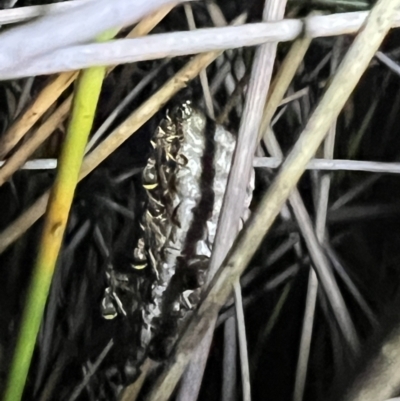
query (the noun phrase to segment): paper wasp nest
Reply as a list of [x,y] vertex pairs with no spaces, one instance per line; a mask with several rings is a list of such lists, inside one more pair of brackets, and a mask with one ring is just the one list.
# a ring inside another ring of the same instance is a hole
[[[147,193],[147,202],[142,222],[143,235],[134,248],[134,269],[152,269],[154,280],[151,285],[147,303],[140,305],[142,316],[142,326],[140,330],[140,340],[142,349],[147,349],[150,356],[155,359],[162,359],[168,355],[176,339],[182,322],[197,304],[208,266],[235,146],[235,139],[233,135],[191,106],[191,102],[186,102],[167,116],[159,126],[152,140],[153,151],[143,172],[143,185]],[[108,303],[104,297],[103,309],[111,319],[118,308],[112,307],[116,301],[108,291]],[[249,187],[245,208],[250,203],[253,184]]]

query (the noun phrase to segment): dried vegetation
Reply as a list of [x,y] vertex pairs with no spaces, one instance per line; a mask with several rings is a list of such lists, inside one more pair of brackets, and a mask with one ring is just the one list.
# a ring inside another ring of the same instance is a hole
[[[170,394],[178,400],[243,400],[272,398],[276,400],[331,399],[379,401],[399,395],[400,382],[396,373],[400,364],[399,316],[400,210],[398,198],[400,193],[399,126],[396,122],[400,108],[399,30],[388,27],[398,25],[398,1],[306,0],[230,1],[188,3],[174,8],[167,5],[130,29],[122,29],[119,38],[275,20],[309,18],[308,36],[280,43],[268,42],[255,47],[220,50],[195,55],[152,60],[110,67],[103,87],[55,273],[24,394],[26,400],[112,400],[167,400]],[[123,273],[130,269],[133,248],[137,239],[144,195],[140,176],[150,151],[150,139],[166,110],[188,98],[239,138],[209,270],[208,285],[203,301],[183,331],[172,356],[162,365],[146,359],[134,384],[127,383],[124,367],[136,331],[129,319],[104,320],[100,313],[108,265]],[[0,81],[0,156],[6,163],[0,168],[0,306],[0,389],[5,388],[29,281],[39,245],[42,222],[54,178],[56,161],[65,137],[77,73],[65,72],[54,75]],[[251,168],[255,167],[256,183],[249,221],[237,237],[237,228]],[[20,21],[20,9],[0,11],[0,22]],[[364,11],[374,9],[358,37],[357,24]],[[324,25],[324,15],[341,13],[330,27]],[[43,4],[20,0],[13,7]]]

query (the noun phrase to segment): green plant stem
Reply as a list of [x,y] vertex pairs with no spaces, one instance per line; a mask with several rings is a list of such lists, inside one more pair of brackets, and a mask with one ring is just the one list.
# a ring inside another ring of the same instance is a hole
[[[63,238],[75,190],[77,183],[87,141],[92,125],[106,69],[105,67],[93,67],[80,73],[76,85],[71,118],[59,160],[59,166],[49,201],[39,250],[28,291],[19,334],[3,399],[5,401],[20,401],[22,397],[37,337],[44,312],[52,279]],[[98,41],[105,41],[115,36],[115,31],[105,33]]]

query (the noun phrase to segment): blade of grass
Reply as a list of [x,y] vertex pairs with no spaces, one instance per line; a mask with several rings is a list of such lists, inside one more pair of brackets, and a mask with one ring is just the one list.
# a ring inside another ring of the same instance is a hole
[[[19,334],[3,401],[19,401],[22,396],[43,314],[45,309],[46,302],[69,214],[72,201],[77,183],[87,141],[92,125],[102,84],[106,71],[106,67],[95,67],[80,73],[75,93],[72,114],[67,134],[60,157],[60,161],[54,185],[52,189],[43,230],[42,238],[31,281],[28,291]],[[107,40],[112,38],[116,32],[112,31],[104,34],[99,40]]]

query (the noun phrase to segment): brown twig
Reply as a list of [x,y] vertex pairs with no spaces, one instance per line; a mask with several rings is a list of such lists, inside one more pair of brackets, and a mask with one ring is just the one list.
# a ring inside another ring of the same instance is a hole
[[0,141],[0,159],[4,158],[10,151],[23,137],[29,130],[69,86],[76,78],[78,74],[77,72],[67,72],[59,75],[51,80],[51,81],[40,93],[34,101],[25,112],[17,119],[3,136]]
[[141,367],[141,373],[138,379],[133,383],[124,389],[120,401],[136,401],[137,398],[141,390],[147,375],[154,365],[153,361],[147,358]]

